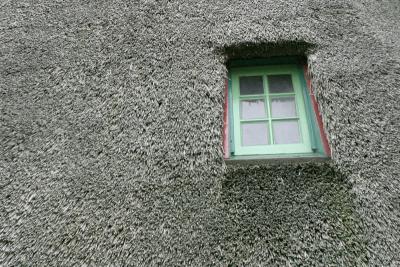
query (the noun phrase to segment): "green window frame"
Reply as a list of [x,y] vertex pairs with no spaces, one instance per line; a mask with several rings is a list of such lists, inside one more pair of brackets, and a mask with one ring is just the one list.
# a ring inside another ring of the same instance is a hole
[[[317,124],[315,114],[310,102],[310,97],[307,87],[302,66],[299,64],[279,64],[261,65],[265,61],[258,62],[254,67],[250,63],[245,61],[230,67],[229,70],[228,97],[229,121],[229,152],[231,159],[249,156],[268,158],[293,157],[328,157],[324,150],[319,133],[319,127]],[[289,143],[278,144],[273,128],[276,122],[290,122],[297,122],[299,140]],[[248,125],[254,123],[263,127],[263,132],[266,127],[266,143],[254,145],[243,144],[243,125]],[[288,116],[273,116],[271,107],[273,98],[294,98],[295,108],[295,113]],[[276,75],[290,75],[293,88],[293,91],[287,92],[271,92],[269,81],[269,77]],[[262,77],[262,83],[263,93],[241,94],[240,87],[240,77],[253,77]],[[241,101],[248,100],[259,101],[263,102],[264,112],[261,116],[254,118],[246,118],[242,116]]]

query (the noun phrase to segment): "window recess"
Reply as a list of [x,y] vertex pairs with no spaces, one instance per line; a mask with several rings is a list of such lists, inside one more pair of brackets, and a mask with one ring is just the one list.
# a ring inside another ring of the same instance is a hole
[[290,61],[287,57],[282,60],[286,64],[279,64],[279,59],[275,58],[271,60],[245,60],[233,61],[229,67],[229,78],[226,84],[225,124],[224,149],[225,159],[270,158],[304,158],[315,157],[326,158],[330,156],[330,150],[322,126],[322,122],[314,96],[310,92],[304,70],[304,64],[300,64],[297,58]]

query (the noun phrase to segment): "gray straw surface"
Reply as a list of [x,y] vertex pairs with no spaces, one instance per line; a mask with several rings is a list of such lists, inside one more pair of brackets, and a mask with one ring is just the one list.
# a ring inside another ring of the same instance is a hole
[[[165,0],[107,1],[3,0],[0,4],[0,266],[134,265],[140,266],[400,266],[400,4],[398,0],[323,1],[273,0],[169,1]],[[228,59],[279,56],[306,55],[311,72],[313,88],[319,104],[332,152],[332,160],[326,163],[314,162],[228,167],[223,160],[222,143],[224,80],[227,74],[226,63]]]

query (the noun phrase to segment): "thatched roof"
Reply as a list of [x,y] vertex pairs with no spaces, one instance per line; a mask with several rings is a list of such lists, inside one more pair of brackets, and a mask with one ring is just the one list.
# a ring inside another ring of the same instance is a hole
[[[201,1],[6,1],[0,7],[0,265],[163,265],[231,266],[238,265],[309,265],[332,266],[371,265],[386,266],[400,264],[400,167],[399,162],[400,100],[400,4],[396,0],[330,1]],[[307,56],[313,79],[313,84],[333,153],[331,162],[233,167],[227,167],[223,160],[221,135],[226,61],[232,58],[260,57],[300,54]]]

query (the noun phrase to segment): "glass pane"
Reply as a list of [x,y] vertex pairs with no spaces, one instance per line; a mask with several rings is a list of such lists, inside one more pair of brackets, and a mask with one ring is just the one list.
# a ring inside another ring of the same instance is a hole
[[240,88],[240,94],[243,95],[259,94],[263,94],[264,93],[262,76],[249,76],[245,77],[241,77],[239,78]]
[[293,97],[275,97],[277,98],[272,98],[271,109],[272,117],[276,118],[289,117],[295,117],[296,115],[296,109],[295,98]]
[[241,103],[241,119],[252,119],[263,118],[266,116],[264,100],[242,100]]
[[242,145],[245,146],[260,145],[264,145],[268,144],[269,137],[268,133],[267,122],[262,122],[258,123],[242,123],[241,127],[242,133]]
[[273,127],[274,143],[277,144],[287,144],[300,143],[301,141],[299,128],[298,121],[277,121],[273,122]]
[[290,74],[286,75],[269,75],[268,78],[268,82],[270,93],[282,93],[293,92],[292,78]]

